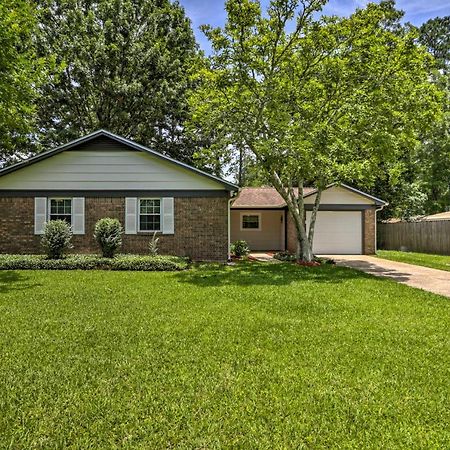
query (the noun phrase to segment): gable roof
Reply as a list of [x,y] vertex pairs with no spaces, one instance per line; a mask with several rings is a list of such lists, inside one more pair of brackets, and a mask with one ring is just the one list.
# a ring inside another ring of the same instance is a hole
[[225,189],[232,191],[238,191],[238,186],[221,178],[208,173],[180,161],[174,159],[156,151],[123,137],[117,135],[106,130],[101,129],[87,135],[74,140],[68,143],[47,151],[40,153],[21,162],[12,165],[0,170],[0,177],[28,166],[75,147],[100,137],[106,137],[125,145],[132,149],[146,153],[166,161],[193,172],[201,176],[206,177],[224,185]]
[[[266,187],[254,188],[249,187],[241,189],[237,198],[233,203],[232,208],[262,208],[282,208],[286,207],[286,203],[276,189],[272,187]],[[328,189],[334,186],[339,186],[373,201],[376,206],[383,206],[388,204],[385,201],[352,187],[344,184],[333,183],[327,186]],[[314,195],[317,191],[317,189],[312,187],[304,187],[304,198]],[[294,188],[295,195],[297,195],[298,189]]]

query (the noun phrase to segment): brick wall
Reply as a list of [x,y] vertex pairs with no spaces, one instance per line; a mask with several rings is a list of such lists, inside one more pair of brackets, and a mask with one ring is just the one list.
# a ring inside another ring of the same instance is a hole
[[[186,197],[174,199],[175,231],[174,235],[159,235],[160,239],[158,245],[161,254],[169,254],[183,256],[188,256],[195,260],[202,260],[225,261],[228,253],[228,226],[227,217],[228,199],[224,197]],[[34,235],[34,197],[0,197],[0,253],[41,253],[40,241],[41,237]],[[93,238],[94,227],[97,220],[104,217],[117,218],[124,226],[125,214],[125,198],[85,197],[85,235],[73,235],[73,252],[80,253],[89,253],[98,252],[98,247]],[[123,252],[144,254],[148,252],[148,243],[153,233],[139,233],[135,235],[123,235]]]
[[375,254],[376,248],[376,212],[375,208],[373,208],[364,210],[363,214],[364,226],[363,249],[363,253],[367,255]]

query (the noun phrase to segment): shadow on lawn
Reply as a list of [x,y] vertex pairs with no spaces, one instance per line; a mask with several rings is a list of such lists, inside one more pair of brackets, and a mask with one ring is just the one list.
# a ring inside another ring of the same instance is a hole
[[351,279],[355,279],[368,278],[369,276],[361,272],[331,265],[326,265],[315,267],[303,267],[288,263],[276,264],[271,264],[263,262],[241,262],[233,266],[223,267],[225,266],[198,265],[193,270],[177,273],[178,282],[193,284],[202,287],[234,285],[242,286],[261,285],[288,285],[296,281],[307,281],[323,283],[339,283]]
[[16,271],[0,271],[0,294],[4,294],[13,291],[18,291],[30,289],[42,285],[37,283],[30,283],[28,277]]

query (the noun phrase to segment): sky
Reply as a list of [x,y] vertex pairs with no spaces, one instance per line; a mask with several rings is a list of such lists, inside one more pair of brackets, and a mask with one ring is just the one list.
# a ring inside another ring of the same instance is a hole
[[[215,27],[224,25],[226,14],[224,10],[224,0],[179,0],[184,7],[188,16],[191,19],[196,38],[200,46],[206,53],[210,53],[211,48],[206,38],[199,29],[199,25],[208,24]],[[397,8],[403,10],[405,14],[404,20],[412,23],[418,26],[430,19],[439,16],[443,16],[450,15],[450,0],[397,0]],[[368,1],[366,0],[330,0],[323,10],[324,14],[345,16],[351,14],[356,8],[364,6]],[[270,0],[260,0],[263,6],[268,4]]]

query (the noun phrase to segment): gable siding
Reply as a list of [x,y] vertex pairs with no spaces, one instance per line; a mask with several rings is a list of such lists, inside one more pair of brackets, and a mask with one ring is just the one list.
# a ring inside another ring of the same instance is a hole
[[[332,204],[351,205],[361,204],[373,205],[374,201],[356,193],[354,193],[345,188],[334,186],[322,192],[321,199],[321,204],[325,204],[328,205]],[[305,204],[313,204],[315,200],[316,196],[312,195],[305,198]]]
[[12,173],[0,177],[0,189],[41,190],[183,190],[224,190],[223,185],[212,180],[154,156],[138,151],[132,150],[119,143],[108,143],[100,141],[81,146],[74,150],[68,150],[41,161]]

